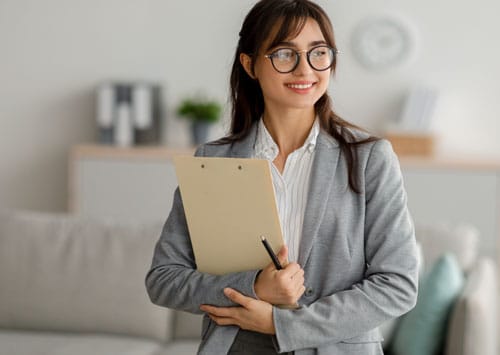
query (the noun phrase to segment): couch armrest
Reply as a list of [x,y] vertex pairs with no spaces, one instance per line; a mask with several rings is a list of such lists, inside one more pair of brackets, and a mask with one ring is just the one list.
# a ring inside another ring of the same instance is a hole
[[496,334],[497,336],[497,276],[496,265],[494,261],[488,258],[480,258],[468,274],[465,286],[461,295],[454,306],[450,317],[446,345],[445,355],[496,355],[497,345]]

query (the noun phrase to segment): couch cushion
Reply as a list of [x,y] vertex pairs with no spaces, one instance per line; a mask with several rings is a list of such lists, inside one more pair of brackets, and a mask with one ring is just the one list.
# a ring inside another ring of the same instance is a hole
[[497,292],[496,267],[495,263],[489,259],[484,258],[479,260],[476,266],[470,273],[467,279],[464,290],[455,305],[451,317],[447,340],[446,355],[496,355],[497,340],[497,311],[496,307],[497,301]]
[[474,226],[467,224],[452,225],[447,223],[433,224],[425,224],[417,223],[415,227],[417,240],[422,246],[426,266],[431,267],[442,254],[446,252],[452,252],[455,256],[460,266],[465,272],[469,271],[476,261],[478,253],[479,231]]
[[194,355],[198,353],[197,351],[200,343],[200,341],[194,340],[181,340],[179,341],[175,341],[167,344],[165,348],[155,355]]
[[422,282],[415,308],[402,318],[395,333],[391,348],[394,355],[432,355],[440,351],[446,335],[446,324],[453,305],[462,289],[464,281],[464,276],[453,254],[447,252],[435,264]]
[[0,327],[6,328],[82,332],[106,332],[153,338],[163,340],[171,338],[170,319],[171,312],[153,305],[148,298],[144,284],[144,278],[150,265],[154,245],[161,231],[161,223],[142,224],[130,223],[114,223],[110,221],[100,221],[79,217],[31,212],[0,211]]
[[89,334],[56,333],[42,332],[14,331],[5,331],[0,329],[0,355],[91,355],[146,355],[169,354],[161,351],[161,346],[154,341],[130,337],[116,336],[108,336]]
[[203,316],[198,314],[193,314],[185,312],[180,311],[176,311],[175,316],[174,339],[197,339],[201,341],[202,322]]

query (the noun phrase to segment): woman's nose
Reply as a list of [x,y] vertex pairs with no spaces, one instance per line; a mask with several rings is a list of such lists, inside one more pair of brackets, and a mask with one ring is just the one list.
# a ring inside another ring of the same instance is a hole
[[299,54],[299,62],[297,66],[293,72],[294,75],[301,76],[307,74],[314,70],[312,68],[309,64],[307,58],[307,54],[306,52],[302,52],[300,53]]

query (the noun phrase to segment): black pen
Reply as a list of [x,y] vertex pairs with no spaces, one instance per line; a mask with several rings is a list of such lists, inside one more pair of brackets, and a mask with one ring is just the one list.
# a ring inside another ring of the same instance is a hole
[[278,258],[272,249],[267,240],[264,236],[261,236],[261,240],[265,248],[272,260],[277,270],[281,270],[282,268]]

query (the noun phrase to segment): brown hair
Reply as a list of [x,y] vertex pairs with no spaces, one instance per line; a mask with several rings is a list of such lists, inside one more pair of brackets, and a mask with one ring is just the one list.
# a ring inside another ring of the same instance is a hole
[[[328,45],[336,49],[332,24],[327,15],[319,5],[307,0],[260,0],[250,11],[243,22],[235,55],[230,79],[232,111],[230,134],[214,144],[222,144],[234,142],[242,139],[248,135],[254,122],[260,119],[264,111],[264,99],[259,83],[247,74],[240,62],[240,54],[244,53],[248,55],[256,54],[274,47],[288,38],[298,35],[310,17],[317,22]],[[358,161],[356,146],[376,140],[373,136],[363,140],[357,140],[350,129],[359,129],[358,127],[344,120],[333,112],[330,96],[326,92],[315,104],[315,110],[322,128],[338,141],[341,151],[344,155],[348,166],[348,175],[349,185],[352,190],[359,193],[359,180],[354,171]],[[268,48],[262,48],[278,22],[280,26],[273,39],[269,43]],[[336,58],[332,65],[332,74],[336,70]],[[256,62],[252,61],[252,72]]]

